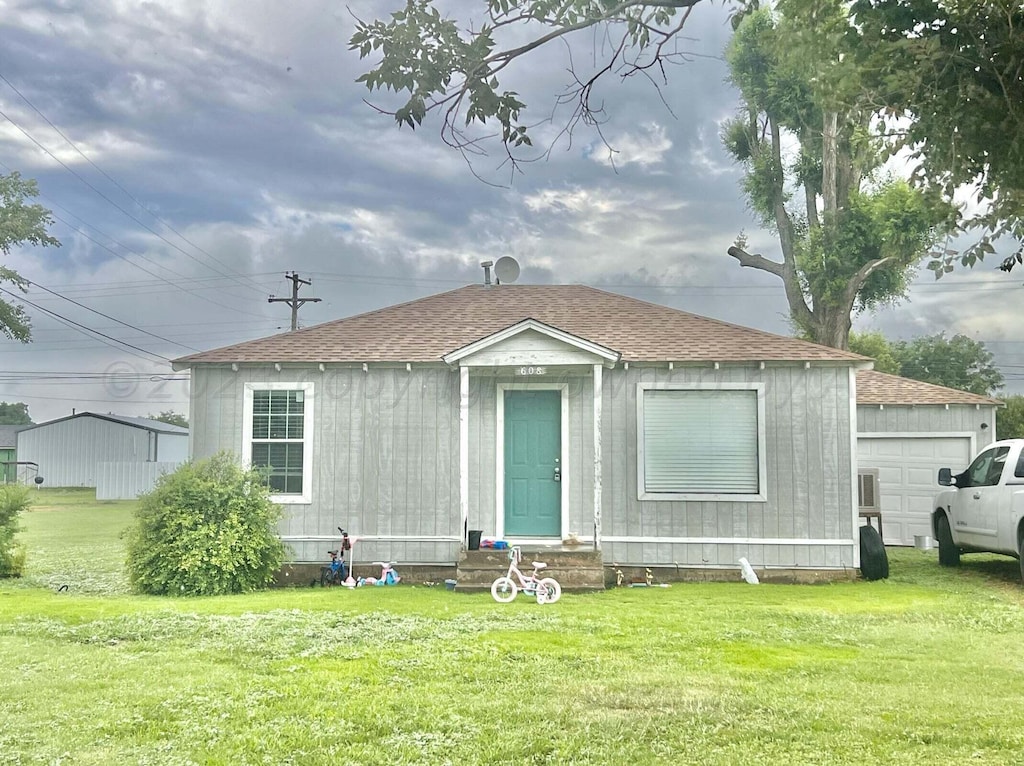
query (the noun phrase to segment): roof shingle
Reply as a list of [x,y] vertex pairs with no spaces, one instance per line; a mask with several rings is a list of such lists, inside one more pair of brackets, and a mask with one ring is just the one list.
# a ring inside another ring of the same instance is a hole
[[857,405],[939,405],[952,404],[983,405],[990,406],[1003,404],[998,399],[871,370],[862,370],[857,373]]
[[187,356],[174,360],[177,367],[203,363],[338,362],[438,362],[447,353],[522,321],[531,318],[622,353],[622,361],[867,361],[860,355],[728,323],[581,285],[472,285],[444,293],[299,330]]

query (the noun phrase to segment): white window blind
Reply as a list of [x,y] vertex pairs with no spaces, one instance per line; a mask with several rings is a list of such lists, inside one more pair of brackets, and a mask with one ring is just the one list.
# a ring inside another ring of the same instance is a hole
[[754,494],[759,493],[758,418],[758,399],[756,390],[644,390],[643,395],[644,485],[647,493]]

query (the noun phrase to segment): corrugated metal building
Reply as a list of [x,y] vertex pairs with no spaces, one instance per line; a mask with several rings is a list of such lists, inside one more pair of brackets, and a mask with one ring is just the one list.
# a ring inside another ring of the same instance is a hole
[[146,418],[84,412],[24,428],[17,434],[17,452],[19,459],[37,462],[46,487],[96,487],[100,463],[119,462],[145,463],[150,462],[179,463],[188,460],[189,429]]

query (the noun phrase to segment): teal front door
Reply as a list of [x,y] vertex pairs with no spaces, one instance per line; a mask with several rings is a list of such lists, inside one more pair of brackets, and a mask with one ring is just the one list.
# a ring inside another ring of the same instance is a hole
[[561,395],[559,391],[510,391],[505,391],[504,408],[504,530],[506,536],[531,537],[561,537]]

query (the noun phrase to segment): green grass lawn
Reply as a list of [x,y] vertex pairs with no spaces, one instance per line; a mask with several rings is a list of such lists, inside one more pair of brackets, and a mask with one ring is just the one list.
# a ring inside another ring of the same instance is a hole
[[30,561],[26,578],[0,583],[0,764],[718,764],[1019,763],[1023,760],[1024,598],[1013,559],[968,556],[960,570],[940,570],[934,552],[891,550],[891,580],[818,586],[679,584],[667,589],[625,589],[585,595],[566,594],[557,605],[495,604],[488,595],[459,595],[437,588],[291,589],[220,598],[166,599],[128,595],[120,566],[131,503],[99,503],[80,492],[41,491],[26,521]]

